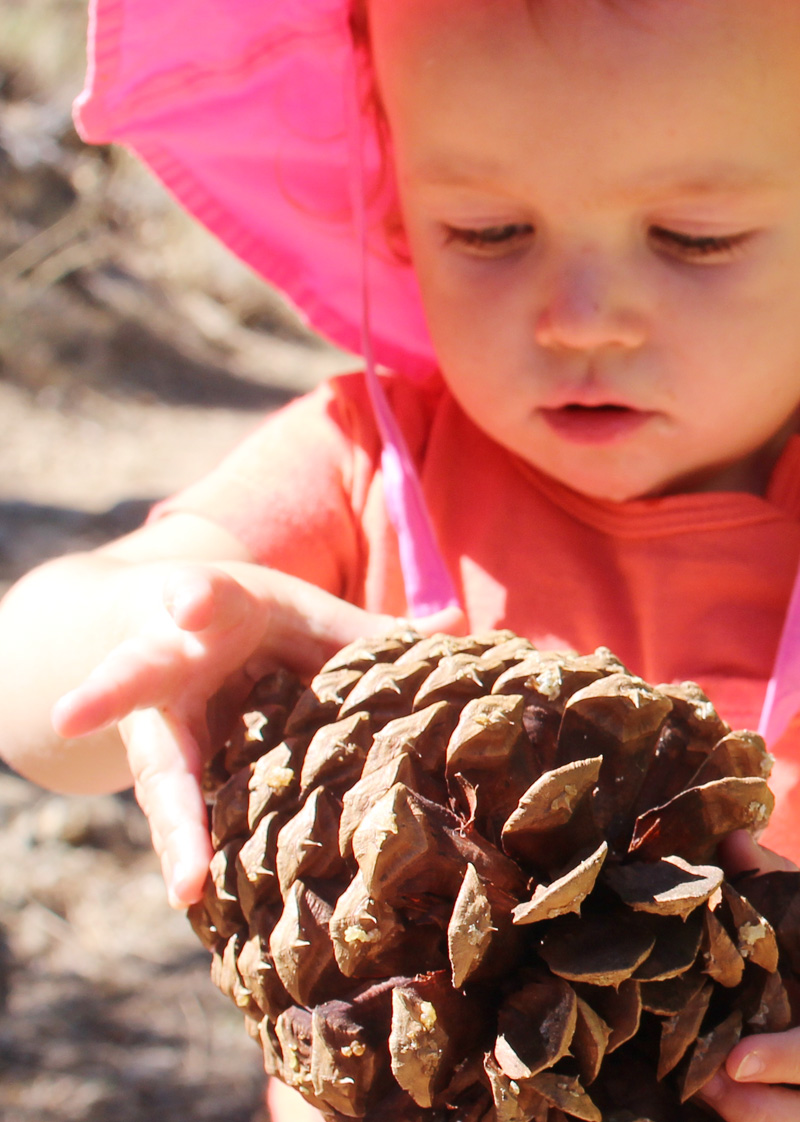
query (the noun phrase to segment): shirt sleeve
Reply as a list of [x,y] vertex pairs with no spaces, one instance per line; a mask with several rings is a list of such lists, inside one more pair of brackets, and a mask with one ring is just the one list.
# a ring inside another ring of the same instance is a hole
[[207,476],[153,508],[151,521],[175,512],[193,513],[211,520],[237,537],[259,562],[295,575],[354,603],[362,602],[367,552],[361,522],[362,509],[379,461],[379,441],[360,374],[332,380],[273,414]]

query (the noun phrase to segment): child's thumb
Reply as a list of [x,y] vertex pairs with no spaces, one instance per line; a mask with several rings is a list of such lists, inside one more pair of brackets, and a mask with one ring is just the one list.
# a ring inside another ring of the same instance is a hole
[[796,871],[797,867],[792,861],[759,845],[747,830],[742,829],[734,832],[720,842],[718,849],[720,861],[729,877],[746,872]]

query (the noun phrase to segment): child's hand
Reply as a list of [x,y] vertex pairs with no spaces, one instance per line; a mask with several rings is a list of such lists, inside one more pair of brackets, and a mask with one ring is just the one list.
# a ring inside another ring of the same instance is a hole
[[782,1033],[751,1036],[741,1041],[730,1053],[724,1067],[699,1095],[727,1122],[796,1122],[800,1117],[800,1091],[770,1084],[800,1084],[800,1027]]
[[[382,632],[398,625],[395,618],[369,614],[295,578],[246,563],[180,564],[171,567],[162,584],[161,602],[143,609],[136,634],[113,649],[80,685],[59,700],[52,713],[54,729],[65,739],[80,737],[119,723],[139,802],[148,818],[173,906],[185,906],[200,897],[211,854],[205,807],[200,789],[200,774],[210,749],[207,722],[209,701],[224,709],[241,703],[255,680],[280,663],[308,677],[340,646],[361,635]],[[460,613],[449,610],[415,625],[428,632],[458,626]]]
[[[772,1085],[777,1084],[800,1084],[800,1027],[780,1033],[749,1036],[734,1047],[726,1060],[725,1066],[703,1090],[700,1095],[727,1122],[796,1122],[800,1117],[800,1091]],[[792,862],[758,845],[746,831],[738,831],[723,843],[720,855],[726,871],[730,875],[750,869],[762,872],[797,869]]]

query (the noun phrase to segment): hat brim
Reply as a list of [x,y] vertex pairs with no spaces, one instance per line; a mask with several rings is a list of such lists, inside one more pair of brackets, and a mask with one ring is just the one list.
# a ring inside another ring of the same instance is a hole
[[[76,125],[87,142],[125,144],[149,166],[186,209],[258,273],[280,288],[316,329],[347,350],[361,352],[363,271],[361,248],[353,216],[354,108],[354,54],[348,27],[349,0],[99,0],[91,0],[87,83],[75,106]],[[376,362],[417,379],[437,369],[413,270],[392,248],[386,219],[394,201],[392,179],[370,114],[361,113],[359,162],[367,214],[370,334]]]

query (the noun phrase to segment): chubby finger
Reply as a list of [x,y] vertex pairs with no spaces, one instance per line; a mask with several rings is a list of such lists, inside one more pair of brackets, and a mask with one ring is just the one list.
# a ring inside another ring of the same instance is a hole
[[797,866],[790,860],[758,844],[747,830],[742,829],[734,832],[721,842],[718,850],[720,862],[729,876],[748,871],[763,873],[775,871],[797,871]]
[[800,1091],[760,1084],[747,1085],[735,1082],[724,1070],[718,1073],[697,1097],[711,1106],[727,1122],[796,1122],[800,1115]]
[[199,823],[185,823],[167,835],[161,855],[161,866],[170,906],[176,909],[185,909],[202,897],[211,859],[213,855],[207,825]]
[[237,626],[253,608],[255,603],[253,596],[232,576],[218,568],[196,565],[185,565],[171,572],[166,579],[163,591],[164,605],[178,627],[185,631],[196,632],[212,629],[221,630]]
[[761,1034],[745,1038],[732,1049],[726,1061],[726,1071],[735,1081],[750,1083],[800,1083],[800,1027],[779,1033]]
[[66,739],[83,736],[107,728],[136,708],[140,700],[140,691],[134,692],[134,682],[138,679],[142,664],[131,657],[128,652],[112,652],[82,683],[61,697],[55,704],[51,713],[51,722],[56,733]]
[[187,647],[198,641],[189,636],[183,636],[181,659],[176,659],[175,644],[139,637],[126,641],[110,653],[81,684],[58,700],[52,710],[51,719],[55,731],[64,738],[78,737],[109,727],[137,709],[144,709],[157,706],[183,682],[186,676]]
[[382,634],[409,625],[427,634],[440,630],[464,631],[464,614],[457,608],[449,608],[434,615],[412,621],[391,615],[369,612],[293,576],[255,566],[231,565],[230,570],[243,586],[249,589],[260,603],[263,640],[255,655],[254,665],[268,664],[270,658],[303,675],[313,675],[326,660],[347,644],[365,636]]
[[290,1119],[294,1122],[324,1122],[324,1116],[307,1102],[298,1091],[290,1087],[276,1078],[270,1078],[267,1087],[267,1104],[270,1111],[270,1117],[277,1119]]
[[135,785],[136,797],[149,821],[154,846],[160,858],[170,904],[175,907],[184,907],[200,899],[212,854],[205,804],[200,787],[200,754],[195,739],[185,725],[154,709],[148,709],[134,715],[120,725]]
[[462,609],[456,606],[452,606],[443,609],[436,613],[430,615],[409,620],[411,626],[424,635],[432,635],[441,632],[453,635],[462,635],[466,633],[467,625],[466,617]]
[[51,723],[56,733],[64,739],[70,739],[87,735],[109,727],[128,713],[135,705],[126,705],[119,685],[101,666],[83,682],[58,700],[51,711]]

